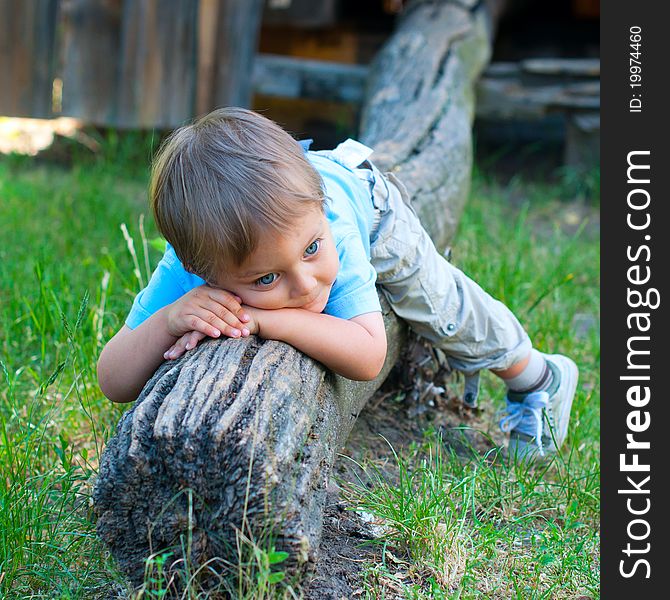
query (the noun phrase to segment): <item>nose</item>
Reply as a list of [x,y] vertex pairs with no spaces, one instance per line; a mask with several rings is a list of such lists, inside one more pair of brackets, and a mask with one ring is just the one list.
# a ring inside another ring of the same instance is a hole
[[310,273],[304,271],[295,274],[292,288],[294,297],[297,298],[309,296],[317,286],[316,278]]

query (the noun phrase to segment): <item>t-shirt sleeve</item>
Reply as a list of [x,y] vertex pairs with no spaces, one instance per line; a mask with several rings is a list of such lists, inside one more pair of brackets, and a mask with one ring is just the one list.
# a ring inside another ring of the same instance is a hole
[[381,307],[375,284],[376,280],[376,273],[368,258],[358,232],[351,232],[339,241],[337,247],[340,264],[339,271],[324,312],[327,314],[347,320],[362,314],[381,311]]
[[136,297],[125,323],[129,328],[134,329],[159,310],[175,301],[193,288],[203,284],[204,280],[186,272],[181,265],[172,248],[169,246],[153,274],[148,284]]

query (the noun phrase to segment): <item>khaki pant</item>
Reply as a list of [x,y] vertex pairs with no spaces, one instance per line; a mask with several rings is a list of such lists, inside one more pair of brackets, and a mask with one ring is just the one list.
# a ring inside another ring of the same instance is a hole
[[355,170],[359,177],[369,183],[373,202],[377,212],[376,226],[371,233],[371,261],[377,272],[377,282],[396,314],[407,322],[414,331],[445,351],[452,367],[471,376],[482,369],[506,369],[526,357],[532,348],[530,339],[512,312],[501,302],[493,298],[471,279],[451,264],[438,252],[411,205],[409,197],[402,183],[390,173],[384,175],[368,161]]

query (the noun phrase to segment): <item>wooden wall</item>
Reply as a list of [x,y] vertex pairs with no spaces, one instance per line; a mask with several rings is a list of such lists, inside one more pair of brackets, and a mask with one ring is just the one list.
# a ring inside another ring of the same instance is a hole
[[51,116],[52,100],[52,92],[55,64],[54,43],[58,0],[0,0],[0,115],[46,117]]
[[55,79],[62,82],[62,115],[76,117],[93,124],[126,128],[145,127],[170,128],[220,105],[250,105],[252,90],[251,76],[263,5],[261,0],[81,0],[0,0],[0,115],[43,117],[55,116],[52,109],[52,87]]

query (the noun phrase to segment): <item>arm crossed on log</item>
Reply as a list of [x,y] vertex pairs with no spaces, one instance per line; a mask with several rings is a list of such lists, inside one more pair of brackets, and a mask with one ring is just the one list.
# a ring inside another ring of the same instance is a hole
[[386,356],[386,333],[381,312],[371,312],[346,320],[322,313],[316,313],[300,308],[294,309],[290,308],[274,310],[247,308],[259,328],[258,334],[263,338],[287,342],[340,375],[352,380],[365,381],[374,379],[382,369]]
[[[193,289],[177,300],[159,310],[138,327],[133,329],[125,325],[107,344],[100,355],[97,366],[99,385],[106,396],[114,402],[132,402],[165,358],[178,358],[183,351],[195,347],[198,341],[207,336],[218,337],[222,335],[235,338],[246,337],[255,326],[249,322],[250,316],[242,309],[239,297],[226,291],[204,285]],[[183,343],[182,352],[168,356],[169,352],[179,343]],[[187,339],[195,334],[200,335],[189,345]]]
[[[386,356],[386,334],[381,313],[371,312],[347,320],[299,308],[267,310],[243,306],[244,311],[252,317],[246,325],[250,334],[256,334],[263,338],[287,342],[342,376],[354,380],[372,380],[379,374]],[[176,335],[170,328],[170,315],[175,313],[175,302],[156,313],[134,331],[125,325],[105,347],[98,362],[98,375],[100,386],[107,397],[116,402],[132,402],[169,352],[177,348],[169,357],[176,358],[193,347],[207,335],[200,331],[188,332],[175,343]],[[215,328],[204,321],[203,327]]]
[[[286,342],[323,364],[336,373],[352,380],[367,381],[374,379],[382,369],[386,355],[386,333],[381,313],[374,312],[363,314],[348,320],[299,308],[293,308],[266,310],[243,306],[243,308],[251,317],[246,330],[263,338]],[[164,355],[166,359],[176,359],[195,347],[206,335],[199,331],[192,331],[183,335]]]
[[[372,268],[367,261],[360,238],[349,234],[350,245],[342,242],[342,259],[323,209],[311,207],[279,232],[263,231],[256,246],[239,265],[230,264],[213,274],[211,285],[199,285],[157,312],[133,330],[125,326],[105,347],[98,362],[98,379],[103,392],[112,400],[127,401],[134,399],[163,359],[177,358],[206,336],[238,338],[256,334],[263,338],[286,342],[341,375],[353,380],[372,380],[380,373],[386,357],[386,336],[381,312],[371,308],[370,293],[379,305],[373,278],[365,279]],[[348,312],[339,317],[324,313],[337,279],[340,283],[337,293],[352,304]],[[171,298],[173,294],[165,289],[160,274],[149,283],[149,297]],[[350,291],[341,281],[356,285],[360,279],[365,283]],[[366,294],[355,302],[349,297],[362,291]]]

